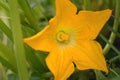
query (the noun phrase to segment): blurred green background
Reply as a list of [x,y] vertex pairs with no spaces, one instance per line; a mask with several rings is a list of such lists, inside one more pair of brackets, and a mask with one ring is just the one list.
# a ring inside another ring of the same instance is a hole
[[[48,54],[46,52],[36,51],[24,44],[23,45],[22,39],[33,35],[42,30],[48,23],[51,18],[55,16],[55,0],[0,0],[0,80],[53,80],[53,76],[51,72],[48,69],[45,62],[45,59]],[[120,80],[120,0],[70,0],[77,6],[78,10],[78,11],[83,10],[90,10],[95,11],[107,9],[111,9],[113,11],[112,15],[110,19],[106,24],[99,35],[96,40],[100,42],[103,48],[103,52],[106,59],[107,64],[109,71],[109,73],[105,73],[100,71],[94,70],[90,70],[80,71],[76,69],[74,73],[70,76],[68,80]],[[18,45],[19,46],[21,47],[19,49]]]

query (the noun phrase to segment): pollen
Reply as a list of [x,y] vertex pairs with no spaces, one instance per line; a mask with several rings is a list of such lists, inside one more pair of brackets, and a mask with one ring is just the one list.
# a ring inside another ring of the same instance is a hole
[[57,33],[57,38],[56,36],[57,41],[61,42],[65,42],[69,40],[69,35],[66,33],[62,31],[61,31]]

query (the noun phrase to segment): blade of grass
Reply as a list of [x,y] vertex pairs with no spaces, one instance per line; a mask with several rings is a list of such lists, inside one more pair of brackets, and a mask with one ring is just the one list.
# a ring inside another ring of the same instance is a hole
[[11,24],[11,29],[13,34],[13,38],[14,42],[13,40],[14,44],[14,51],[16,59],[18,72],[19,76],[20,79],[18,80],[29,80],[28,77],[27,67],[26,63],[25,54],[23,42],[22,38],[22,34],[20,22],[20,19],[18,11],[18,4],[17,0],[9,0],[10,9],[10,13],[11,21],[10,20]]
[[112,71],[120,80],[120,75],[114,70],[111,68],[110,69],[111,73]]
[[12,35],[12,31],[8,28],[6,24],[4,24],[4,23],[1,19],[0,21],[0,28],[6,35],[12,42],[13,40]]
[[5,70],[2,64],[0,62],[0,80],[8,80],[6,73],[5,75]]
[[5,59],[7,59],[10,63],[16,67],[16,63],[14,53],[12,53],[12,52],[9,48],[8,50],[8,46],[7,48],[0,40],[0,52],[1,52],[4,54],[0,54],[0,56],[4,58]]
[[85,10],[91,10],[91,0],[84,0],[84,6]]
[[51,72],[47,72],[42,74],[39,76],[42,78],[48,78],[53,77],[53,74]]
[[[25,45],[26,55],[27,57],[26,58],[28,62],[31,66],[32,68],[33,66],[34,71],[38,73],[39,75],[46,72],[47,70],[48,72],[48,70],[45,64],[45,58],[46,54],[42,53],[39,52],[41,51],[36,51],[29,47],[30,46]],[[22,27],[24,36],[28,36],[27,37],[32,35],[30,34],[34,34],[34,32],[33,31],[28,28],[30,27],[24,26]],[[37,64],[36,65],[36,63],[37,63]]]
[[[116,30],[117,32],[119,23],[120,11],[120,0],[116,0],[116,5],[115,14],[115,18],[113,28],[115,32]],[[113,32],[112,32],[109,39],[109,41],[112,45],[114,43],[116,36],[117,35]],[[107,54],[109,51],[111,47],[111,46],[107,43],[105,47],[104,48],[103,53],[104,51],[104,55],[108,55]]]
[[120,57],[118,56],[116,56],[112,58],[109,60],[110,63],[115,61],[119,59]]
[[38,7],[39,11],[42,15],[46,22],[49,22],[47,18],[44,14],[43,11],[45,11],[43,7],[40,5],[38,0],[35,0],[35,2]]
[[[12,71],[16,73],[17,73],[17,68],[11,64],[8,62],[10,61],[8,61],[2,57],[0,55],[0,62],[6,67]],[[0,54],[4,54],[2,53],[0,52]]]
[[18,0],[19,4],[24,12],[26,16],[27,17],[29,22],[31,23],[32,27],[36,32],[36,33],[40,31],[40,28],[37,22],[38,22],[34,15],[32,10],[27,0]]
[[[26,45],[25,47],[26,51],[27,59],[30,64],[35,70],[37,73],[42,74],[40,73],[45,73],[47,70],[44,65],[40,62],[37,56],[35,55],[33,50],[31,50],[31,48]],[[36,63],[37,63],[37,64],[36,65]]]
[[4,0],[0,0],[0,6],[2,7],[7,11],[9,11],[9,8],[7,4],[4,4],[6,3],[2,1]]
[[96,76],[96,80],[108,80],[107,77],[104,76],[101,71],[95,70],[94,71]]

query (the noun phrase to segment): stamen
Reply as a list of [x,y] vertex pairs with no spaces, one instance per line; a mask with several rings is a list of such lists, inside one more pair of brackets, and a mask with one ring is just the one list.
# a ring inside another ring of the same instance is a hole
[[62,31],[61,31],[57,33],[57,40],[60,42],[64,42],[69,40],[69,35],[66,33]]

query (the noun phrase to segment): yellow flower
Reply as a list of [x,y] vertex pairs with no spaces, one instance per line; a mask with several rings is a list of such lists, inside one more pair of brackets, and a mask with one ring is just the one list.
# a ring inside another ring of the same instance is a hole
[[76,12],[77,10],[75,6],[69,1],[71,0],[56,0],[56,16],[52,19],[50,20],[49,25],[48,25],[40,32],[34,36],[29,38],[23,39],[25,40],[23,41],[36,50],[40,50],[49,52],[49,54],[46,59],[46,62],[48,67],[53,74],[54,76],[54,80],[65,80],[73,73],[74,69],[74,63],[79,70],[92,69],[102,70],[103,71],[108,72],[106,65],[106,63],[104,57],[102,53],[102,49],[99,43],[96,41],[95,40],[100,31],[104,25],[111,15],[111,10],[108,9],[103,11],[98,11],[94,12],[90,11],[80,11],[77,15]]

